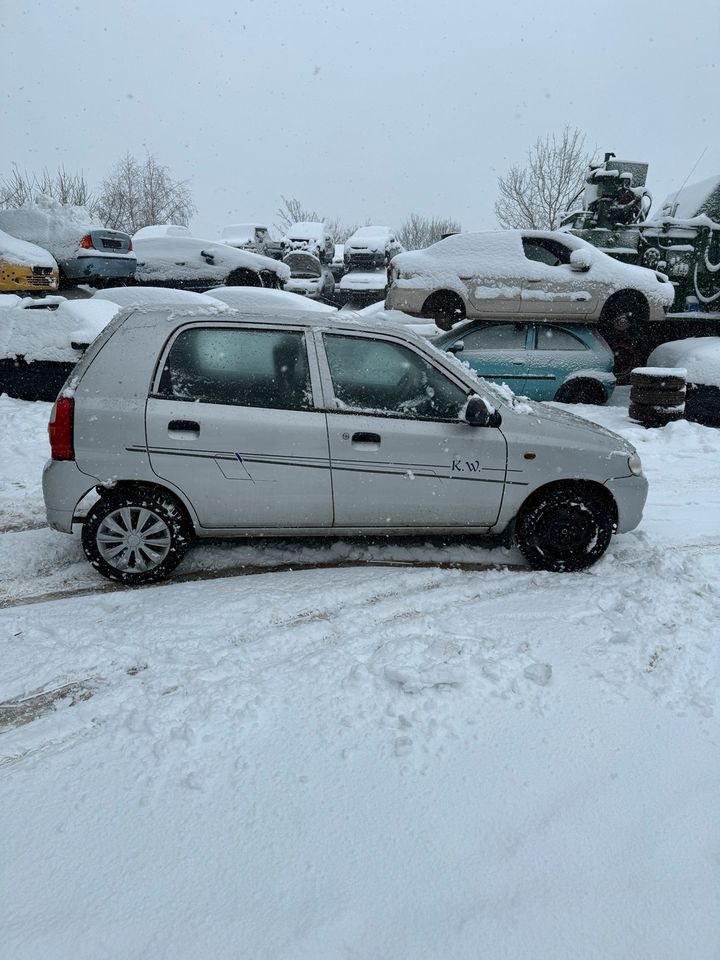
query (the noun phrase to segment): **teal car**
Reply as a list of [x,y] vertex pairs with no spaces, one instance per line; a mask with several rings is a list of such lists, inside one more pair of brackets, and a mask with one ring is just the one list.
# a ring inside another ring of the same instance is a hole
[[602,337],[593,327],[579,324],[561,324],[542,321],[521,322],[470,320],[457,325],[449,332],[434,338],[433,343],[441,349],[453,353],[484,378],[495,383],[508,385],[514,393],[537,401],[551,400],[570,403],[604,404],[610,399],[616,382],[613,373],[614,355]]

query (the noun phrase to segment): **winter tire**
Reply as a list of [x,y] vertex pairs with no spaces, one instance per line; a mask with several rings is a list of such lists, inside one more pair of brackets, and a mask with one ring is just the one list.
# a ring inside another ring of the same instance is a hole
[[181,560],[189,544],[188,526],[182,509],[172,495],[158,489],[138,487],[107,493],[90,509],[82,528],[82,543],[85,554],[91,565],[107,578],[131,585],[155,582],[166,578]]
[[603,385],[596,380],[578,378],[562,385],[555,395],[555,401],[563,403],[576,403],[602,405],[607,401],[607,394]]
[[669,408],[660,406],[638,405],[634,403],[630,403],[628,411],[629,417],[645,426],[654,427],[660,427],[672,422],[680,420],[684,418],[684,406],[680,407],[673,407]]
[[681,376],[669,374],[660,374],[640,372],[633,370],[630,375],[630,384],[634,387],[644,387],[654,390],[679,390],[685,387],[685,379]]
[[561,572],[569,572],[585,569],[598,560],[608,547],[616,523],[611,506],[602,496],[582,487],[552,490],[535,498],[519,515],[514,536],[518,546],[524,557],[533,568]]
[[682,405],[685,401],[686,397],[686,393],[684,389],[680,390],[658,390],[642,387],[632,387],[630,395],[630,402],[635,405],[645,405],[667,407],[674,407]]
[[457,323],[465,319],[466,315],[465,307],[461,298],[456,294],[449,292],[437,292],[428,297],[423,306],[422,316],[433,319],[438,327],[443,330],[448,331]]

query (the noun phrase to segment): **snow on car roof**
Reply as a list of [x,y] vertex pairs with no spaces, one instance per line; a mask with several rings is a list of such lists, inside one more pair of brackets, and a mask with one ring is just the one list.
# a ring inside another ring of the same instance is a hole
[[254,238],[254,234],[256,230],[265,230],[269,229],[264,224],[252,222],[246,223],[228,225],[222,228],[220,236],[223,238],[242,237],[250,239]]
[[290,226],[286,233],[287,237],[293,239],[321,239],[325,234],[326,231],[324,222],[317,222],[307,221],[305,222],[298,222]]
[[155,225],[150,225],[140,228],[132,237],[133,241],[140,239],[145,239],[151,237],[178,236],[191,236],[190,231],[188,227],[180,225],[170,224],[159,224]]
[[228,270],[236,268],[244,268],[256,271],[269,271],[275,273],[281,281],[288,280],[290,273],[288,267],[279,261],[249,251],[239,250],[227,244],[214,240],[206,240],[189,236],[176,237],[172,236],[140,238],[134,246],[138,261],[139,274],[151,272],[159,276],[178,277],[186,275],[197,276],[199,266],[204,265],[203,251],[211,253],[218,262],[227,266]]
[[368,237],[383,236],[383,237],[392,233],[389,227],[383,226],[371,226],[359,227],[353,234],[352,237]]
[[0,210],[0,228],[12,235],[50,250],[54,256],[70,256],[74,254],[83,235],[92,230],[105,228],[101,221],[88,211],[85,207],[61,204],[52,198],[41,196],[35,200],[15,209]]
[[221,301],[234,309],[260,314],[274,315],[278,312],[295,311],[304,313],[329,314],[337,313],[336,308],[288,291],[276,290],[267,288],[251,287],[231,287],[223,286],[208,291],[208,295]]
[[206,294],[169,287],[116,287],[97,291],[91,299],[111,302],[122,308],[133,307],[141,307],[155,305],[169,305],[186,304],[190,306],[195,305],[220,305],[220,301]]
[[57,264],[50,253],[36,244],[19,239],[0,229],[0,259],[21,266],[36,266],[49,267],[57,271]]

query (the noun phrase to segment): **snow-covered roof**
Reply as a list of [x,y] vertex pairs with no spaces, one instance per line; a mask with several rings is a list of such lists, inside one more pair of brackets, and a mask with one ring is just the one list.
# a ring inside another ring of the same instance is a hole
[[392,232],[389,227],[383,226],[371,225],[358,228],[352,235],[351,240],[353,237],[360,238],[369,238],[378,236],[385,237],[392,235]]
[[688,185],[666,197],[661,206],[658,218],[669,217],[680,219],[690,219],[702,214],[707,214],[712,220],[720,221],[720,176],[716,176]]
[[332,314],[337,313],[336,308],[287,291],[255,287],[233,287],[223,286],[208,291],[208,295],[223,302],[233,309],[255,313],[273,315],[280,311],[295,311],[324,314]]
[[266,225],[259,223],[241,223],[243,224],[226,225],[222,230],[220,235],[223,240],[228,238],[254,240],[256,230],[267,230]]
[[134,287],[115,287],[97,291],[91,299],[110,302],[122,308],[151,306],[158,305],[211,305],[218,306],[220,302],[207,294],[167,287]]
[[158,225],[150,225],[140,228],[133,236],[133,242],[139,239],[145,239],[151,237],[180,236],[191,236],[190,231],[188,227],[180,225],[170,224],[162,224]]
[[57,271],[57,263],[50,253],[41,247],[33,243],[19,239],[0,229],[0,259],[13,264],[30,267],[34,266],[49,267]]
[[322,222],[309,222],[299,222],[295,223],[289,227],[285,234],[287,238],[299,240],[310,239],[323,240],[326,234],[325,224]]

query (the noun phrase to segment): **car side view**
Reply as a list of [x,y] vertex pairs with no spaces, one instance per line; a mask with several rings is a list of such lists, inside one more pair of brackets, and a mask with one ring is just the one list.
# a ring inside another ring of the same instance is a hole
[[674,288],[664,275],[642,267],[619,262],[583,240],[565,232],[504,230],[491,232],[452,235],[423,250],[411,251],[394,256],[389,267],[390,288],[386,298],[386,308],[432,318],[445,330],[463,319],[505,315],[521,317],[550,316],[565,320],[602,322],[620,329],[632,320],[661,321],[674,297]]
[[614,360],[612,351],[597,331],[587,325],[540,322],[522,322],[470,320],[457,325],[453,330],[433,339],[436,346],[454,354],[485,379],[498,384],[506,384],[516,393],[538,401],[555,400],[559,402],[601,404],[608,402],[617,381],[612,371]]
[[453,358],[404,328],[307,313],[267,316],[179,304],[171,308],[127,309],[118,314],[88,348],[54,405],[49,428],[52,455],[44,470],[43,485],[48,521],[52,529],[71,533],[80,502],[94,490],[99,497],[83,521],[82,544],[90,563],[105,576],[130,584],[156,581],[171,573],[194,537],[391,535],[496,533],[517,544],[531,566],[559,571],[584,569],[604,554],[613,533],[632,530],[640,521],[648,487],[635,449],[618,436],[563,411],[522,402],[482,381]]

